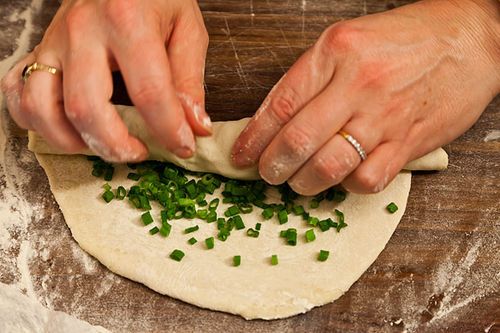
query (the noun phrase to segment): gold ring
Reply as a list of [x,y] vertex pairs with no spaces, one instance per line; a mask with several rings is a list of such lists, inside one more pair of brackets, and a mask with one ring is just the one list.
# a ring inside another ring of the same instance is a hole
[[34,62],[33,64],[25,66],[25,67],[22,72],[22,77],[25,82],[26,82],[33,72],[38,71],[44,71],[49,73],[55,75],[61,71],[56,68],[48,65],[45,65],[40,63]]
[[365,151],[359,142],[352,136],[346,132],[344,131],[339,131],[339,134],[351,144],[357,152],[361,158],[362,161],[366,160],[367,156],[366,152]]

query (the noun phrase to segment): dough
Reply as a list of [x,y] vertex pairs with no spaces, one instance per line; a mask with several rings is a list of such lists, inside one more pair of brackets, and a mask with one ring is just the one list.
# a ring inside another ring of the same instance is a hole
[[11,286],[0,283],[0,332],[5,333],[64,333],[68,332],[77,333],[111,333],[107,330],[98,326],[94,326],[62,312],[48,310],[33,300],[22,294],[18,290]]
[[[201,307],[240,315],[247,319],[271,319],[282,318],[305,312],[313,308],[333,301],[346,292],[349,288],[375,260],[387,243],[404,213],[410,187],[411,174],[407,172],[400,173],[386,190],[375,195],[361,195],[349,194],[346,200],[339,205],[322,202],[320,209],[314,211],[314,215],[324,218],[332,216],[332,209],[337,208],[344,212],[348,226],[339,233],[334,230],[323,232],[315,229],[316,241],[305,244],[303,233],[309,228],[301,219],[291,215],[288,223],[280,226],[276,219],[263,221],[257,208],[250,214],[242,215],[246,226],[253,228],[257,222],[263,223],[259,238],[247,237],[244,230],[232,232],[230,237],[224,242],[216,240],[215,248],[209,251],[205,248],[204,239],[216,235],[217,224],[194,220],[177,220],[172,222],[172,232],[166,239],[158,235],[152,236],[147,232],[152,226],[144,227],[140,220],[141,212],[130,206],[127,201],[113,201],[107,205],[100,197],[104,181],[91,176],[91,163],[81,156],[36,155],[48,176],[51,188],[74,238],[84,250],[96,258],[113,272],[143,284],[158,292]],[[114,179],[109,184],[115,188],[119,185],[130,186],[133,182],[126,179],[128,168],[120,164],[116,169]],[[297,228],[299,236],[297,246],[289,246],[278,236],[280,231],[291,227]],[[181,249],[186,255],[181,262],[172,261],[168,255],[175,249]],[[330,257],[325,263],[315,260],[320,249],[330,250]],[[392,216],[384,208],[393,200],[400,209]],[[187,235],[183,233],[184,228],[198,224],[201,230]],[[242,262],[240,267],[232,267],[233,255],[241,255]],[[271,266],[269,257],[274,254],[279,255],[279,265]],[[188,245],[187,240],[193,236],[199,241],[194,245]],[[154,209],[153,217],[159,221],[159,210]],[[302,203],[307,205],[307,200],[303,198]],[[224,209],[219,209],[220,216]]]
[[[145,285],[158,292],[202,307],[237,314],[247,319],[271,319],[282,318],[305,312],[313,308],[333,301],[345,293],[373,262],[386,245],[404,213],[410,188],[411,174],[407,171],[402,172],[383,192],[373,195],[350,194],[342,204],[323,202],[313,215],[323,218],[331,217],[335,207],[344,212],[348,226],[339,233],[334,230],[323,232],[317,229],[315,242],[305,243],[304,232],[309,228],[302,219],[291,215],[287,224],[281,225],[274,219],[264,222],[257,207],[251,214],[242,215],[247,228],[254,227],[257,222],[263,223],[259,238],[248,237],[244,230],[234,231],[225,243],[217,240],[212,251],[205,248],[204,239],[217,235],[217,224],[196,220],[177,220],[172,222],[173,226],[170,236],[166,239],[158,235],[152,236],[147,232],[152,226],[144,227],[140,220],[141,212],[130,206],[127,201],[113,201],[107,205],[100,197],[104,181],[91,176],[91,164],[82,156],[64,156],[31,133],[29,147],[36,152],[37,158],[47,174],[51,188],[75,239],[81,247],[114,272]],[[215,172],[233,178],[258,179],[257,169],[238,170],[232,167],[229,158],[231,145],[248,120],[215,123],[213,137],[197,139],[197,156],[185,161],[179,159],[155,145],[133,108],[120,107],[120,111],[132,133],[148,144],[152,159],[166,160],[195,171]],[[422,159],[418,166],[427,169],[441,169],[447,165],[447,154],[440,150],[429,158]],[[118,165],[111,183],[113,189],[120,185],[129,186],[133,183],[125,177],[129,171],[125,165]],[[279,236],[280,231],[292,227],[298,229],[299,239],[297,246],[287,246]],[[174,249],[180,249],[187,254],[181,262],[172,261],[168,256]],[[330,251],[330,258],[325,262],[316,261],[318,253],[321,249]],[[391,202],[395,202],[400,209],[394,214],[389,214],[384,208]],[[233,255],[242,255],[241,267],[232,267]],[[186,235],[182,230],[197,223],[199,231]],[[270,266],[270,257],[274,254],[279,255],[279,266]],[[152,216],[159,221],[159,210],[154,206]],[[189,246],[187,240],[195,236],[199,242]],[[219,217],[227,207],[221,204],[218,210]],[[301,198],[298,202],[307,206],[309,199]],[[277,198],[278,194],[272,190],[267,196]]]
[[[148,132],[145,124],[141,117],[134,107],[126,106],[117,106],[118,111],[132,134],[142,140],[147,146],[150,152],[149,160],[169,161],[188,170],[217,173],[230,178],[252,180],[260,178],[257,168],[238,169],[233,166],[230,159],[230,148],[240,133],[244,129],[250,118],[245,118],[237,121],[217,122],[213,123],[213,135],[209,137],[203,137],[197,138],[197,147],[195,156],[185,160],[180,158],[160,147]],[[446,168],[448,163],[448,156],[441,148],[409,164],[404,169],[409,170],[442,170]],[[37,153],[50,154],[66,154],[50,146],[39,136],[30,131],[29,149]],[[89,149],[80,153],[87,155],[94,155]]]

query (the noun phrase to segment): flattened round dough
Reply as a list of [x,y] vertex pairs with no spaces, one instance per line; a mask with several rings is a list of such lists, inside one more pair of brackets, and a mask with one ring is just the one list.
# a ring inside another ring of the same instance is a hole
[[[339,233],[334,230],[323,232],[316,230],[317,240],[306,244],[303,235],[308,228],[300,218],[291,215],[288,224],[280,226],[276,220],[262,221],[259,209],[243,217],[247,227],[254,227],[256,222],[262,222],[261,237],[253,238],[246,236],[244,230],[233,232],[226,242],[216,240],[215,249],[207,250],[204,245],[204,239],[216,235],[216,223],[193,220],[174,220],[170,237],[166,239],[158,235],[152,236],[147,233],[151,226],[145,228],[140,221],[140,211],[130,207],[127,201],[113,201],[108,205],[100,199],[103,181],[91,176],[91,164],[81,156],[36,155],[48,176],[51,188],[75,239],[83,249],[92,255],[114,272],[141,283],[158,292],[202,307],[237,314],[247,319],[261,318],[270,319],[282,318],[305,312],[310,309],[333,301],[346,292],[349,288],[375,260],[387,243],[404,213],[409,192],[411,176],[409,172],[402,172],[382,193],[366,196],[351,194],[339,206],[324,202],[314,214],[322,218],[331,217],[333,208],[337,208],[344,212],[348,226]],[[287,246],[279,236],[279,231],[291,227],[298,228],[299,238],[297,246]],[[125,179],[128,171],[125,166],[118,166],[114,179],[110,184],[115,188],[119,185],[130,185],[131,181]],[[181,249],[187,254],[181,262],[170,260],[169,255],[173,249]],[[330,250],[330,258],[325,263],[315,260],[320,249]],[[393,201],[401,208],[392,216],[385,209],[386,205]],[[185,236],[183,229],[196,224],[200,225],[200,231]],[[233,255],[242,255],[241,267],[232,267]],[[269,257],[274,254],[279,255],[279,265],[271,266]],[[192,246],[187,243],[188,238],[195,236],[199,242]],[[155,209],[153,216],[159,221],[159,211]],[[219,215],[224,211],[220,206]]]

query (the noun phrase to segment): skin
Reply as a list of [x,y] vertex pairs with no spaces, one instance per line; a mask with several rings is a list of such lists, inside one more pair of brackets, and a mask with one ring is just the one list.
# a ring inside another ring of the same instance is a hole
[[[196,0],[106,0],[66,0],[62,4],[39,45],[34,51],[16,65],[2,80],[2,86],[12,118],[23,128],[35,130],[54,146],[69,152],[76,152],[87,146],[106,160],[118,162],[144,160],[147,156],[147,150],[143,143],[129,134],[125,125],[110,102],[113,89],[111,71],[118,70],[122,72],[131,98],[148,125],[152,133],[165,148],[184,158],[193,155],[195,144],[194,135],[206,136],[211,134],[211,122],[204,108],[204,68],[208,37]],[[64,74],[64,78],[39,71],[34,72],[25,84],[20,78],[24,65],[33,63],[38,62],[58,68]]]
[[[303,195],[313,195],[341,182],[350,192],[373,193],[383,190],[407,163],[453,140],[472,126],[492,99],[500,92],[500,4],[496,1],[436,1],[420,2],[380,14],[366,16],[333,25],[324,32],[315,45],[302,56],[274,88],[234,145],[232,155],[235,165],[245,167],[258,163],[261,177],[271,184],[289,183],[293,190]],[[364,148],[369,157],[363,162],[353,147],[339,133],[341,129],[351,134]]]
[[[420,2],[383,13],[341,22],[329,27],[276,85],[233,147],[232,156],[235,166],[246,167],[258,163],[261,176],[271,184],[289,183],[296,192],[310,196],[339,183],[352,192],[371,193],[382,191],[407,162],[451,141],[472,126],[490,101],[500,90],[500,11],[498,0],[437,0]],[[204,110],[203,74],[208,38],[196,0],[65,0],[38,47],[12,69],[2,81],[2,86],[12,118],[22,127],[35,130],[56,147],[73,153],[87,145],[105,159],[112,161],[138,161],[147,157],[147,150],[142,143],[130,135],[109,100],[112,92],[111,71],[121,69],[129,94],[159,142],[182,158],[193,155],[195,135],[210,135],[210,121]],[[25,84],[20,79],[23,67],[36,61],[62,69],[64,78],[36,71]],[[365,148],[368,159],[362,162],[353,147],[338,133],[341,129],[349,133]]]

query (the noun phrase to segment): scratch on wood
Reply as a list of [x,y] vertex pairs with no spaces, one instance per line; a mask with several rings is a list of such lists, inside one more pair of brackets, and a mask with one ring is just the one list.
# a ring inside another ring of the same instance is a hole
[[280,31],[284,40],[285,40],[285,42],[288,47],[289,53],[294,57],[295,57],[294,53],[288,39],[285,34],[282,28],[280,28]]
[[247,81],[245,72],[242,65],[236,48],[233,40],[231,36],[231,32],[228,23],[227,18],[224,18],[225,22],[227,35],[228,37],[234,53],[235,59],[236,59],[238,64],[237,73],[247,89],[249,89],[249,86]]

